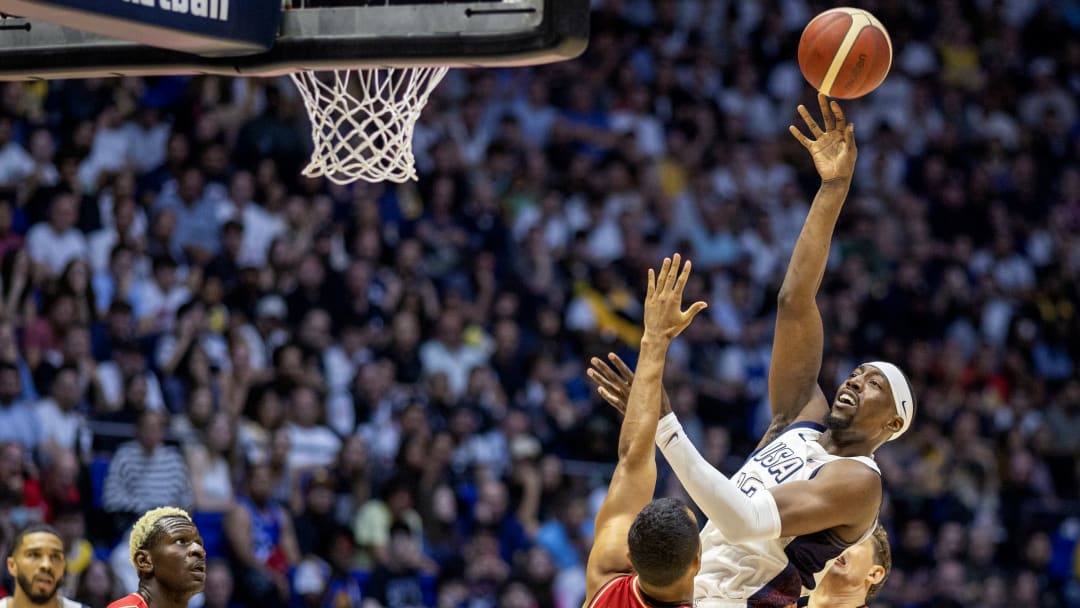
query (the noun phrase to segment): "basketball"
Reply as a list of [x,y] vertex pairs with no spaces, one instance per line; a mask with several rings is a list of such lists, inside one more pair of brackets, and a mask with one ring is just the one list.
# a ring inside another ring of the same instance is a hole
[[803,76],[813,87],[826,96],[843,99],[858,98],[871,92],[881,84],[889,71],[892,61],[892,47],[890,37],[882,24],[870,13],[862,9],[843,7],[824,11],[811,20],[803,30],[798,47],[798,62]]

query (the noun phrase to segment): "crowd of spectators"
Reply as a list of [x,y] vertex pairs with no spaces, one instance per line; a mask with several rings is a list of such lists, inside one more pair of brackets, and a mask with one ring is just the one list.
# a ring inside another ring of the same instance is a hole
[[[310,146],[302,105],[288,80],[175,77],[12,83],[0,85],[0,550],[22,522],[43,518],[62,530],[69,550],[67,594],[98,608],[134,589],[124,535],[134,516],[161,503],[192,509],[211,556],[202,606],[323,606],[569,608],[580,605],[592,522],[615,457],[619,419],[594,393],[583,375],[588,358],[614,349],[632,362],[640,330],[644,271],[676,249],[695,262],[687,297],[711,304],[672,348],[666,377],[674,409],[696,445],[724,472],[736,470],[767,418],[766,383],[776,291],[817,181],[804,151],[786,134],[797,104],[814,100],[795,63],[799,30],[826,3],[807,0],[595,0],[590,47],[580,59],[542,67],[452,71],[433,96],[415,130],[418,183],[343,186],[299,176]],[[888,26],[896,54],[891,74],[874,95],[844,104],[861,149],[855,184],[839,223],[820,302],[828,339],[821,382],[828,393],[861,359],[898,361],[915,385],[920,408],[911,432],[878,452],[887,490],[882,516],[893,543],[894,571],[873,606],[1080,607],[1080,120],[1080,4],[1042,0],[867,1],[859,2]],[[662,468],[662,494],[683,495],[676,480]]]

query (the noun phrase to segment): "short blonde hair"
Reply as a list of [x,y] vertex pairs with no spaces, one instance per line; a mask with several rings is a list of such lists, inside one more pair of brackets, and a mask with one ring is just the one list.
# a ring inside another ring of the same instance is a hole
[[874,548],[874,564],[884,567],[884,575],[881,581],[869,587],[865,601],[868,604],[872,598],[876,596],[890,575],[892,568],[892,558],[888,535],[884,527],[878,522],[870,538],[872,539]]
[[131,564],[135,566],[135,555],[138,550],[143,549],[148,541],[157,529],[160,520],[167,517],[179,517],[193,523],[191,516],[185,510],[175,507],[160,507],[145,512],[133,525],[129,543]]

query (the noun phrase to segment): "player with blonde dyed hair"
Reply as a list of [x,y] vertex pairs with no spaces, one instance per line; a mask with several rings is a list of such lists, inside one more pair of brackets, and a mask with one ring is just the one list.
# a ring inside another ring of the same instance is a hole
[[190,599],[204,589],[206,570],[206,557],[201,536],[188,513],[181,509],[173,507],[160,507],[146,512],[134,525],[130,537],[131,561],[139,575],[139,590],[111,603],[107,608],[186,608]]

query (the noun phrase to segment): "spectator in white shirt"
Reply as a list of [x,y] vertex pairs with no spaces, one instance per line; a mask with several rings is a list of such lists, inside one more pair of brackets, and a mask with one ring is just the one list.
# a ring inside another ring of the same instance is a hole
[[255,183],[252,173],[245,171],[238,171],[231,180],[228,200],[221,203],[218,209],[217,220],[219,224],[229,220],[239,221],[244,228],[239,258],[261,266],[265,263],[271,242],[285,231],[285,220],[278,214],[271,213],[254,201]]
[[209,195],[202,172],[197,167],[188,167],[183,173],[177,185],[176,195],[162,195],[155,206],[159,211],[172,210],[176,215],[176,225],[171,237],[170,248],[182,250],[187,260],[204,266],[218,250],[219,224],[217,220],[217,200]]
[[332,465],[337,456],[341,446],[341,439],[328,427],[321,422],[324,417],[323,407],[320,402],[320,394],[312,387],[305,385],[298,385],[291,391],[289,402],[290,421],[287,425],[291,448],[289,455],[288,466],[292,478],[302,471],[315,467]]
[[358,365],[356,361],[351,360],[340,343],[341,334],[335,336],[330,314],[324,308],[314,308],[305,314],[300,325],[297,337],[301,344],[320,358],[320,367],[325,375],[330,392],[345,391],[355,376]]
[[152,267],[152,278],[140,282],[132,291],[132,304],[140,333],[168,332],[172,329],[177,309],[191,297],[190,290],[177,280],[177,264],[171,257],[164,255],[155,258]]
[[43,426],[43,444],[48,447],[59,447],[84,456],[88,456],[91,445],[92,436],[87,426],[84,413],[79,411],[79,406],[84,402],[80,386],[78,369],[73,364],[65,364],[56,371],[51,383],[48,397],[38,402],[37,409],[39,418],[46,422]]
[[54,187],[60,182],[60,176],[54,161],[56,146],[52,134],[46,129],[41,128],[34,131],[31,135],[29,141],[29,152],[31,164],[31,173],[25,177],[33,183],[27,185],[31,187]]
[[78,201],[74,195],[68,192],[59,192],[51,201],[48,222],[34,225],[27,233],[27,250],[34,264],[44,268],[47,276],[57,276],[69,262],[75,259],[87,259],[88,247],[84,235],[75,227]]
[[123,132],[128,141],[128,149],[131,156],[131,163],[139,174],[147,173],[165,162],[167,144],[171,131],[171,125],[161,120],[161,113],[158,108],[144,105],[140,107],[134,120],[129,121],[123,125]]
[[127,168],[132,161],[129,138],[122,125],[122,116],[116,105],[109,105],[99,114],[89,155],[83,161],[79,167],[79,180],[85,191],[91,192],[99,190],[104,175],[117,173]]
[[474,367],[487,364],[490,355],[484,348],[463,343],[463,320],[460,312],[452,310],[445,312],[438,320],[436,336],[421,345],[420,354],[424,374],[429,377],[441,372],[446,374],[450,390],[456,398],[464,394],[470,370]]
[[115,200],[112,205],[112,223],[90,234],[88,240],[88,255],[91,268],[95,273],[107,271],[112,250],[119,243],[133,245],[139,243],[135,228],[138,208],[135,199],[130,196],[124,196]]
[[132,289],[135,283],[135,273],[136,259],[134,251],[125,245],[117,244],[112,249],[109,255],[108,267],[101,271],[94,271],[92,278],[92,286],[99,315],[104,315],[114,302],[122,302],[129,305]]
[[111,359],[99,363],[96,370],[97,379],[102,393],[103,409],[107,412],[116,412],[122,408],[132,378],[140,378],[142,382],[139,388],[142,394],[142,402],[148,410],[162,410],[165,406],[163,391],[155,373],[147,367],[146,358],[137,342],[125,341],[114,345]]

